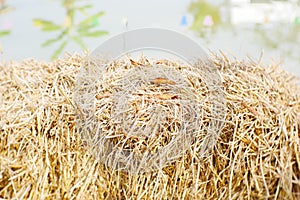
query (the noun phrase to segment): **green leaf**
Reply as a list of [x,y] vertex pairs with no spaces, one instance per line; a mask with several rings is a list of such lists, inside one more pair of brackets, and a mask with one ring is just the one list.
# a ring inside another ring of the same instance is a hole
[[65,48],[68,42],[67,40],[61,43],[61,44],[56,50],[51,57],[52,60],[56,59],[62,52],[64,48]]
[[94,6],[90,4],[89,4],[82,6],[74,8],[80,11],[78,12],[84,13],[82,14],[87,14],[86,10],[91,8]]
[[66,31],[65,31],[63,32],[55,38],[46,40],[46,41],[42,43],[42,47],[45,47],[50,45],[54,43],[59,41],[59,40],[63,39],[64,35],[65,37]]
[[86,25],[80,24],[82,25],[78,25],[77,28],[77,32],[79,33],[83,32],[87,32],[92,28],[94,28],[94,25],[92,24],[84,24]]
[[7,35],[9,35],[11,31],[9,30],[3,30],[5,31],[0,31],[0,37]]
[[46,31],[56,31],[61,29],[63,27],[58,26],[60,27],[49,26],[44,28],[41,30]]
[[89,32],[89,30],[95,27],[93,24],[89,24],[91,25],[88,24],[86,25],[80,25],[77,27],[77,31],[79,34]]
[[79,36],[73,36],[71,39],[83,49],[86,49],[86,46],[83,41]]
[[79,23],[78,26],[82,26],[91,25],[96,26],[92,23],[96,20],[101,17],[106,13],[102,11],[100,12],[99,12],[87,18]]
[[44,31],[53,31],[60,30],[62,27],[61,26],[54,23],[50,21],[41,19],[33,19],[33,25],[37,27],[42,27],[40,28]]
[[80,36],[87,37],[98,37],[103,36],[108,34],[108,32],[106,31],[94,31],[92,32],[80,32]]

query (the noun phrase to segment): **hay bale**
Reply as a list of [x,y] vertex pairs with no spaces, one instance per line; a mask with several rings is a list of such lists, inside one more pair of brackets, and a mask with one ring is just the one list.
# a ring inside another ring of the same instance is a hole
[[218,138],[226,113],[226,104],[221,79],[214,64],[206,60],[191,66],[191,65],[163,60],[154,60],[150,61],[145,57],[141,57],[138,62],[127,58],[108,63],[94,58],[88,58],[83,62],[81,71],[77,77],[77,82],[74,92],[74,103],[79,111],[79,118],[77,124],[84,139],[100,162],[115,170],[120,170],[134,174],[159,170],[182,157],[190,146],[197,141],[200,148],[199,157],[205,156]]
[[[196,136],[183,156],[163,166],[162,170],[147,172],[136,175],[110,168],[98,161],[79,134],[79,130],[75,125],[77,107],[73,104],[72,97],[75,85],[75,77],[79,74],[81,57],[74,55],[52,63],[45,63],[29,60],[19,63],[2,63],[0,70],[0,192],[0,197],[6,199],[18,198],[37,199],[127,199],[131,198],[152,199],[247,199],[300,199],[300,90],[295,77],[280,69],[276,64],[263,68],[259,62],[230,60],[226,56],[220,55],[211,58],[220,71],[227,105],[227,113],[223,129],[210,155],[206,157],[199,156],[203,135]],[[97,96],[99,105],[102,99],[110,99]]]

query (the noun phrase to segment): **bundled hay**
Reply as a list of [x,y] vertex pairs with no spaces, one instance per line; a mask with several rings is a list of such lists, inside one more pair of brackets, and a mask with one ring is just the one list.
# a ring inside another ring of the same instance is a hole
[[[300,92],[296,78],[274,65],[267,68],[260,67],[260,63],[230,60],[223,56],[216,56],[211,59],[217,66],[221,74],[223,90],[227,104],[227,112],[223,129],[211,153],[206,157],[201,157],[201,148],[206,134],[192,127],[188,128],[197,135],[187,136],[189,141],[182,146],[186,150],[180,158],[172,159],[161,166],[161,170],[147,171],[140,174],[133,174],[118,170],[98,160],[79,133],[84,131],[77,128],[75,121],[79,108],[73,103],[72,98],[75,87],[75,77],[79,74],[81,58],[77,55],[52,63],[42,63],[32,60],[16,63],[3,64],[0,68],[0,132],[0,197],[6,199],[16,198],[37,199],[187,199],[267,199],[300,199]],[[123,115],[117,115],[113,119],[117,121],[119,116],[124,117],[137,114],[137,118],[130,117],[125,119],[150,123],[147,117],[134,110],[140,108],[142,95],[146,99],[144,103],[145,113],[149,112],[151,102],[164,106],[164,118],[174,122],[170,129],[165,129],[162,136],[150,138],[144,143],[136,142],[146,138],[140,131],[148,131],[141,126],[134,126],[141,128],[131,133],[140,133],[140,135],[129,135],[123,147],[132,150],[150,146],[150,151],[157,151],[155,147],[162,149],[167,146],[162,141],[171,141],[170,134],[185,131],[175,120],[183,121],[185,115],[177,115],[182,118],[169,118],[176,109],[181,110],[188,107],[174,107],[169,103],[178,101],[192,93],[199,92],[196,98],[191,95],[189,105],[201,96],[204,104],[194,110],[201,109],[205,115],[197,114],[198,122],[190,121],[205,128],[212,120],[204,116],[215,116],[204,106],[211,107],[208,95],[205,95],[208,87],[199,80],[199,90],[195,90],[189,85],[185,85],[189,90],[179,93],[175,86],[175,81],[182,88],[186,82],[167,75],[163,77],[151,76],[151,70],[146,82],[151,84],[136,83],[143,87],[126,100],[135,106]],[[109,104],[115,99],[114,94],[123,96],[124,92],[105,90],[98,81],[95,107],[100,111],[95,116],[96,122],[103,122],[112,111],[121,110],[125,104]],[[116,87],[118,80],[128,86],[128,81],[115,77],[115,81],[106,83]],[[173,66],[172,69],[178,69],[177,63],[165,62],[162,67]],[[118,146],[121,139],[113,135],[111,144]],[[121,127],[112,120],[107,123],[116,130]],[[84,117],[90,109],[84,109],[81,112]],[[128,63],[121,66],[130,66],[134,63]],[[166,91],[164,96],[157,92]],[[103,131],[108,127],[102,124]],[[112,130],[111,134],[120,134]],[[124,130],[119,133],[124,137]],[[151,147],[151,142],[158,143]],[[109,74],[113,75],[111,66]],[[117,108],[108,105],[118,105]],[[163,85],[160,81],[166,81]],[[132,139],[138,137],[137,141]]]
[[74,93],[74,98],[76,106],[79,111],[79,118],[78,126],[81,134],[99,160],[111,168],[136,174],[161,169],[184,155],[187,149],[196,141],[200,144],[203,140],[202,146],[196,145],[201,148],[199,157],[204,155],[214,144],[220,132],[226,109],[221,80],[216,68],[211,62],[199,62],[194,66],[181,64],[165,60],[151,61],[144,57],[137,62],[131,59],[119,60],[111,63],[89,58],[83,62],[81,72],[77,77],[77,83]]

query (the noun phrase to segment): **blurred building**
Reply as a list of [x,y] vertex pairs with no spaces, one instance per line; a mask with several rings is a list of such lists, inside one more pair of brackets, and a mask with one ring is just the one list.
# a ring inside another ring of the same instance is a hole
[[229,11],[229,19],[230,23],[235,25],[237,24],[252,23],[256,24],[277,23],[293,23],[299,21],[300,15],[300,10],[299,1],[295,0],[228,0],[229,5],[226,7]]

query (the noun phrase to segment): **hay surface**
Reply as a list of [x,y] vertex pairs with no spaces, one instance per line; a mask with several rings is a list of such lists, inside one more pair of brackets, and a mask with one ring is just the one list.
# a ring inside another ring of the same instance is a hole
[[205,156],[214,145],[220,133],[226,113],[226,105],[221,78],[215,65],[209,61],[200,61],[194,66],[163,60],[149,60],[142,56],[137,62],[127,57],[122,58],[117,61],[106,63],[97,59],[88,57],[83,61],[82,68],[76,79],[76,85],[73,95],[74,103],[79,111],[77,123],[81,134],[99,161],[112,169],[125,171],[131,174],[139,174],[145,172],[156,171],[183,157],[194,141],[201,148],[198,157]]
[[217,66],[221,73],[227,105],[227,115],[223,129],[211,155],[205,158],[199,157],[201,143],[196,140],[189,148],[183,157],[158,171],[135,175],[113,170],[100,163],[88,149],[80,136],[79,131],[75,126],[76,110],[72,102],[72,94],[75,84],[75,78],[80,69],[81,57],[74,55],[59,61],[51,63],[42,63],[34,60],[30,60],[19,63],[8,63],[0,65],[0,198],[9,199],[165,199],[300,199],[300,92],[296,78],[274,65],[264,68],[258,63],[247,61],[230,60],[223,56],[215,56],[211,59]]

